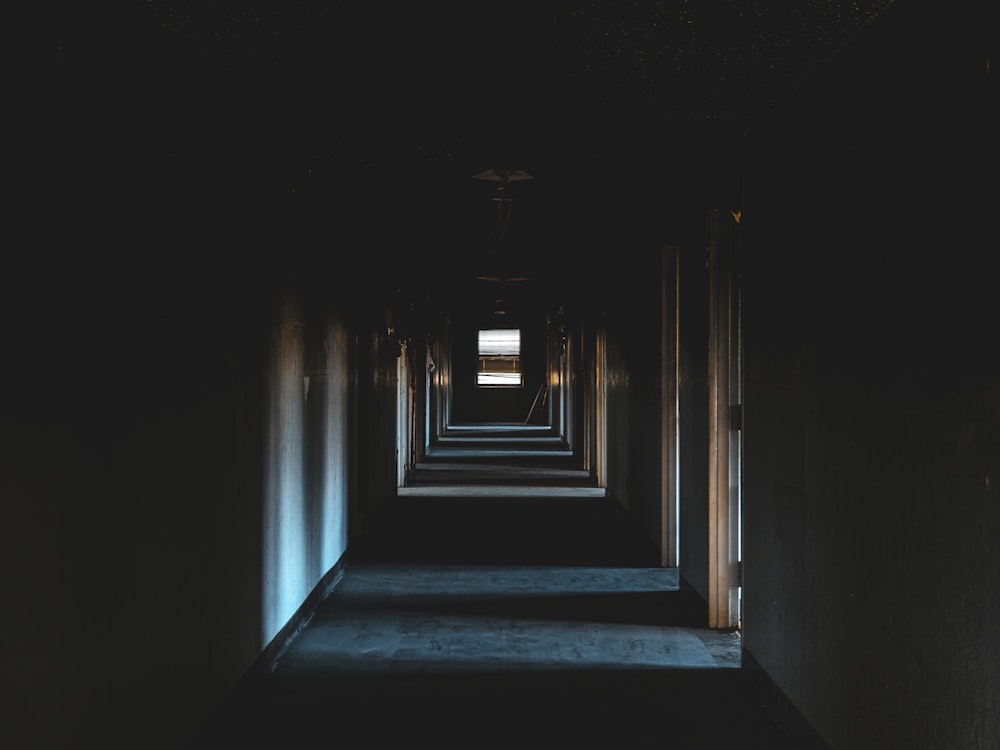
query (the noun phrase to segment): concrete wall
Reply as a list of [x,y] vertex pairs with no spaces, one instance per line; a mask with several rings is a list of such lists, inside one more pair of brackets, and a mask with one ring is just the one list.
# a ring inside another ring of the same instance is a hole
[[[113,253],[64,258],[53,267],[37,256],[17,262],[18,288],[4,296],[2,312],[12,366],[4,369],[0,423],[0,489],[4,502],[3,586],[8,596],[5,638],[10,653],[4,676],[4,740],[13,747],[171,747],[194,728],[242,675],[346,549],[349,527],[348,502],[358,486],[356,422],[369,416],[375,438],[365,459],[381,463],[367,472],[369,491],[384,493],[393,486],[394,430],[382,422],[395,417],[395,361],[375,318],[364,327],[344,315],[360,298],[332,279],[323,298],[299,277],[286,284],[282,269],[226,260],[190,236],[147,241],[142,267],[128,263],[127,240],[147,235],[115,236]],[[354,343],[363,328],[385,353],[370,370],[374,384],[361,403],[356,397]],[[273,238],[232,237],[239,250]]]
[[371,294],[363,292],[360,297],[354,298],[352,318],[356,323],[358,342],[358,357],[353,371],[357,379],[355,406],[350,435],[358,451],[352,463],[359,479],[350,494],[349,509],[351,520],[348,543],[366,530],[382,512],[388,500],[394,497],[397,485],[397,443],[396,439],[398,358],[401,354],[398,344],[388,333],[392,323],[391,311],[382,303],[377,284]]
[[[58,747],[99,742],[112,748],[170,742],[172,733],[186,731],[210,702],[229,687],[254,658],[261,644],[261,392],[260,347],[245,331],[260,324],[259,310],[245,309],[239,324],[221,298],[205,293],[200,283],[219,281],[211,270],[194,286],[164,268],[155,280],[117,286],[123,266],[91,255],[86,264],[47,268],[26,264],[20,268],[21,288],[7,297],[3,320],[17,335],[6,340],[19,364],[5,372],[0,467],[5,512],[4,583],[8,593],[10,663],[5,692],[15,702],[5,710],[5,740],[15,747]],[[137,740],[134,733],[155,727],[155,733]]]
[[[355,364],[341,361],[357,347],[358,325],[331,318],[364,297],[363,285],[343,274],[337,248],[315,246],[315,234],[291,211],[300,201],[262,152],[256,116],[228,98],[232,90],[206,83],[212,73],[187,67],[138,13],[119,15],[75,13],[67,29],[50,28],[47,44],[67,50],[43,75],[38,120],[49,124],[24,151],[38,154],[23,199],[24,243],[8,249],[0,306],[5,354],[0,387],[0,487],[4,508],[2,584],[8,596],[5,626],[3,741],[11,747],[172,747],[250,667],[264,645],[345,547],[344,497],[358,482],[353,438],[333,428],[343,411],[367,413],[352,395]],[[335,231],[358,237],[344,222],[370,223],[346,195],[331,202],[339,213]],[[391,449],[384,474],[393,482]]]
[[748,186],[745,297],[747,387],[745,423],[745,648],[834,749],[1000,747],[1000,655],[993,629],[1000,613],[999,501],[1000,443],[996,293],[997,131],[997,91],[980,26],[961,6],[946,16],[912,9],[870,48],[859,48],[813,89],[814,96],[788,103],[800,115],[785,128],[763,132]]
[[662,518],[661,495],[662,445],[661,422],[662,410],[661,377],[662,260],[656,244],[636,252],[636,258],[630,265],[634,272],[629,283],[631,303],[628,308],[630,323],[620,329],[629,348],[630,392],[629,417],[630,430],[629,473],[632,517],[636,525],[657,547],[661,547],[661,524]]
[[605,372],[605,401],[606,489],[626,510],[630,509],[632,498],[630,489],[629,456],[631,431],[630,422],[630,407],[631,385],[625,343],[609,330],[606,343]]
[[310,321],[297,300],[295,291],[286,289],[278,301],[272,325],[266,386],[266,411],[263,441],[264,490],[262,516],[261,648],[266,647],[295,613],[323,576],[336,564],[347,549],[352,430],[353,422],[347,406],[353,390],[351,367],[354,361],[345,324],[336,313]]
[[658,250],[639,247],[627,253],[628,259],[603,272],[604,283],[600,288],[607,341],[607,382],[608,488],[629,512],[633,522],[655,545],[660,546],[661,502],[660,466],[661,460],[660,325],[662,292],[661,285],[662,263]]

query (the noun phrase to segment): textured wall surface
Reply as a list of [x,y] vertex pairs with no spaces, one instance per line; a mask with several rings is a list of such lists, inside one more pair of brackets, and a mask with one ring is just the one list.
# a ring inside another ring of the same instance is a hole
[[[984,48],[971,28],[916,13],[911,28],[937,34],[938,44],[928,49],[918,33],[883,37],[880,49],[861,47],[834,78],[803,101],[797,126],[775,129],[761,185],[761,214],[748,222],[746,289],[747,370],[745,524],[746,556],[746,647],[834,748],[986,748],[1000,743],[997,712],[1000,666],[991,624],[997,619],[999,508],[995,477],[1000,465],[1000,415],[996,348],[988,343],[997,320],[991,292],[998,267],[988,217],[997,192],[987,176],[997,168],[995,85]],[[929,107],[939,114],[933,125],[925,116]]]

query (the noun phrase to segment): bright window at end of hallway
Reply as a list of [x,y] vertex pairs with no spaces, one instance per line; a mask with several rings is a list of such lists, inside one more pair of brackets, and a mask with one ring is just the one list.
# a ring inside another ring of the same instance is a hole
[[521,331],[516,328],[496,328],[494,329],[479,329],[478,334],[478,354],[477,387],[523,387],[523,380],[520,363]]

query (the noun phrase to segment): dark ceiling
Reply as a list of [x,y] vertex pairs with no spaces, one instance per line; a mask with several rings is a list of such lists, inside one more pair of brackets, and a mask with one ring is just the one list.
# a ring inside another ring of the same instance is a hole
[[[64,20],[58,51],[61,121],[72,126],[62,143],[77,180],[68,190],[105,193],[139,213],[232,212],[285,205],[328,233],[363,228],[411,245],[413,252],[498,240],[498,197],[513,198],[502,241],[551,244],[554,239],[640,224],[668,193],[678,205],[697,192],[692,182],[706,155],[731,142],[803,85],[893,5],[891,0],[707,0],[524,2],[432,4],[294,0],[133,0],[111,10],[78,3]],[[489,169],[527,171],[532,177],[498,192],[499,183],[472,178]]]

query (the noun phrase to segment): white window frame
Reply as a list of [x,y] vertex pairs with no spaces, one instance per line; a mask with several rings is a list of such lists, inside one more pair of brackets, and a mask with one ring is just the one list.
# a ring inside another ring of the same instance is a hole
[[520,362],[521,346],[521,330],[517,328],[490,328],[477,330],[477,353],[476,386],[480,388],[523,388],[524,380]]

